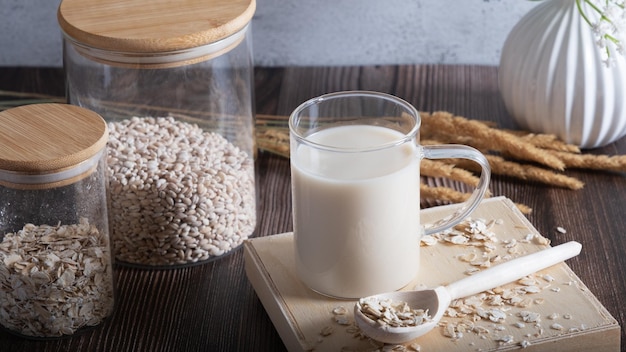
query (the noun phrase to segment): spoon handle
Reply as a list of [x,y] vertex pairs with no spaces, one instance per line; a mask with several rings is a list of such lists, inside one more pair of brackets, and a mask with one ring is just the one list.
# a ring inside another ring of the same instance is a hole
[[574,240],[566,243],[553,247],[525,256],[514,259],[482,271],[450,284],[446,287],[452,299],[456,299],[465,297],[506,284],[551,266],[578,255],[581,251],[582,245]]

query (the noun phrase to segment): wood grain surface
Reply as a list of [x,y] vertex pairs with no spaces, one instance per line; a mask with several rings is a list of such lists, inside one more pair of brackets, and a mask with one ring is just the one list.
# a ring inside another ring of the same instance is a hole
[[[10,352],[55,351],[282,351],[286,349],[245,275],[242,249],[238,249],[227,256],[202,265],[172,270],[150,271],[116,267],[117,289],[117,309],[111,319],[96,329],[75,337],[50,341],[30,341],[0,331],[0,350]],[[586,184],[582,190],[574,191],[496,176],[492,179],[491,190],[494,195],[502,195],[533,208],[528,220],[555,245],[572,240],[582,242],[583,253],[567,262],[570,266],[622,326],[621,350],[626,352],[626,279],[626,174],[579,170],[569,170],[566,174],[580,178]],[[515,128],[499,97],[496,67],[474,66],[419,65],[412,66],[256,68],[256,84],[257,114],[287,115],[304,100],[327,92],[355,89],[373,90],[394,94],[412,103],[421,111],[443,110],[470,118],[493,121],[502,127]],[[289,161],[284,158],[260,152],[257,162],[259,194],[259,220],[256,237],[292,231]],[[29,68],[0,68],[0,90],[20,91],[62,96],[64,91],[62,70]],[[626,154],[626,138],[590,153]],[[445,180],[428,180],[429,183],[463,187]],[[434,206],[437,202],[424,202],[423,207]],[[555,229],[560,226],[567,230],[564,234]],[[15,99],[0,95],[1,100]]]

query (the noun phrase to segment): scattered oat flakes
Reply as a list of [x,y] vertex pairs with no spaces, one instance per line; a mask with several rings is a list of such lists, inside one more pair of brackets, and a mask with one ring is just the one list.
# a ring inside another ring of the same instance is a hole
[[457,310],[451,307],[450,307],[446,310],[445,314],[446,316],[451,317],[458,317]]
[[538,235],[539,236],[535,236],[534,241],[536,244],[541,245],[548,245],[550,244],[550,240],[542,236]]
[[470,267],[472,268],[468,268],[465,272],[465,274],[470,275],[474,274],[480,271],[480,269],[475,267]]
[[486,310],[480,307],[477,307],[476,311],[479,316],[484,319],[487,319],[493,322],[498,322],[502,321],[506,319],[506,313],[500,309],[495,308],[493,309]]
[[344,315],[348,313],[347,309],[346,308],[342,306],[338,306],[333,309],[332,312],[335,315]]
[[568,332],[578,332],[586,330],[586,328],[587,328],[585,324],[581,324],[581,326],[579,327],[573,327],[569,328]]
[[502,345],[505,344],[509,344],[513,342],[514,342],[514,337],[511,335],[506,335],[493,339],[498,342]]
[[518,297],[518,299],[514,300],[512,300],[512,302],[514,301],[517,303],[513,304],[517,307],[523,308],[527,308],[531,306],[533,301],[529,298],[525,298],[521,299]]
[[455,235],[453,236],[449,236],[445,238],[445,241],[447,241],[454,244],[465,244],[469,242],[469,239],[466,237],[462,235]]
[[523,322],[530,323],[537,323],[541,321],[540,316],[540,314],[535,312],[529,311],[522,311],[517,314],[522,318]]
[[474,261],[470,263],[471,265],[480,267],[481,268],[488,268],[491,266],[491,262],[488,258],[487,260]]
[[487,304],[491,306],[500,306],[504,305],[504,300],[503,302],[502,296],[495,294],[490,296],[489,296],[486,301],[487,301]]
[[409,351],[418,352],[422,351],[421,350],[421,345],[416,343],[412,343],[408,345],[408,347]]
[[519,283],[525,286],[533,286],[537,284],[537,282],[534,277],[530,276],[528,276],[518,280],[518,284]]
[[459,256],[458,259],[462,261],[471,263],[471,262],[475,261],[478,257],[478,256],[475,252],[471,252]]
[[523,291],[527,293],[537,293],[541,292],[541,289],[539,287],[532,285],[534,286],[526,286],[522,288]]
[[459,339],[463,336],[462,332],[457,331],[457,327],[455,324],[451,323],[447,323],[444,327],[443,332],[444,336],[445,336],[452,339]]
[[510,247],[512,248],[508,248],[507,253],[513,255],[518,253],[518,247]]
[[490,243],[486,243],[482,246],[484,247],[485,251],[489,252],[493,252],[495,249],[496,251],[496,249],[495,245],[494,245]]
[[505,248],[512,248],[517,246],[517,241],[514,239],[510,239],[512,240],[504,240]]
[[557,330],[563,330],[564,328],[561,324],[557,323],[553,323],[550,327],[552,328],[550,329]]
[[558,232],[562,234],[566,234],[567,233],[566,229],[560,226],[559,226],[556,228],[557,232]]
[[[533,327],[537,330],[533,333],[525,333],[526,338],[534,337],[540,337],[544,334],[544,330],[541,326],[541,314],[527,310],[517,311],[517,309],[526,309],[534,304],[540,305],[546,302],[544,298],[531,296],[549,289],[554,292],[559,292],[560,288],[552,286],[555,278],[548,274],[533,274],[519,280],[518,282],[488,290],[479,294],[452,302],[444,315],[453,319],[447,322],[440,323],[443,335],[453,340],[458,340],[463,337],[463,333],[475,333],[482,339],[493,338],[492,334],[506,330],[504,325],[507,315],[520,317],[520,321],[510,324],[520,329]],[[508,239],[500,241],[491,229],[497,222],[469,218],[452,229],[435,235],[442,242],[463,246],[471,250],[456,256],[458,260],[469,265],[464,274],[470,275],[488,267],[494,262],[511,259],[526,251],[526,247],[520,244],[549,245],[551,240],[538,234],[528,233],[520,239]],[[497,338],[501,346],[513,342],[513,337],[502,336]],[[492,322],[490,330],[477,324],[481,321]],[[531,345],[527,339],[518,343],[520,347],[526,348]],[[573,285],[574,281],[562,284]],[[548,316],[547,318],[553,320],[557,317]],[[507,313],[510,308],[515,311]]]
[[475,308],[481,305],[486,295],[482,294],[478,294],[478,295],[471,296],[464,299],[463,302],[466,306],[467,305],[471,306]]
[[438,239],[433,235],[425,235],[420,238],[421,244],[423,244],[427,246],[431,246],[435,245],[438,241]]
[[489,329],[486,328],[486,327],[478,325],[477,325],[473,327],[472,331],[476,333],[477,334],[481,335],[485,335],[490,333]]

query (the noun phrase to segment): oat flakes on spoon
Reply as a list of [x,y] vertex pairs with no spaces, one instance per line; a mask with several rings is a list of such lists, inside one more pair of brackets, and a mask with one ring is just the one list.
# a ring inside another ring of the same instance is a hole
[[372,339],[391,344],[398,344],[411,341],[427,333],[436,327],[452,300],[469,296],[506,284],[551,266],[578,255],[581,251],[582,245],[574,240],[563,244],[511,260],[445,286],[440,286],[434,289],[427,289],[416,291],[398,291],[361,298],[354,308],[355,321],[364,334]]

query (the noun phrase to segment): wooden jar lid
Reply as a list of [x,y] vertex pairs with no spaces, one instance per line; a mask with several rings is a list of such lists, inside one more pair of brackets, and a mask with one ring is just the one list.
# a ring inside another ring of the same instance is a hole
[[78,43],[103,50],[131,53],[155,53],[185,50],[209,44],[226,38],[242,30],[251,21],[256,5],[255,0],[189,0],[185,1],[159,0],[63,0],[60,5],[57,16],[61,28],[64,33]]
[[82,173],[86,171],[79,167],[83,162],[91,159],[105,149],[108,138],[108,128],[103,118],[95,112],[76,106],[64,104],[35,104],[18,107],[0,112],[0,183],[20,183],[21,179],[31,179],[25,183],[49,183],[77,176],[70,171],[75,168]]

